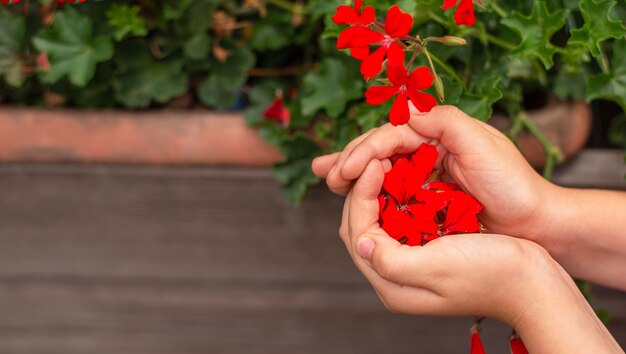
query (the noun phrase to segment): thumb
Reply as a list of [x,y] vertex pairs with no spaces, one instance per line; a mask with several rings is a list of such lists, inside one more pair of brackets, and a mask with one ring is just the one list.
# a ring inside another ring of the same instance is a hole
[[402,245],[392,238],[382,232],[382,229],[369,233],[358,239],[356,248],[359,255],[369,262],[371,268],[378,273],[379,276],[393,283],[418,287],[428,288],[434,279],[433,272],[440,272],[443,263],[438,263],[438,259],[437,252],[432,252],[430,247],[413,247]]

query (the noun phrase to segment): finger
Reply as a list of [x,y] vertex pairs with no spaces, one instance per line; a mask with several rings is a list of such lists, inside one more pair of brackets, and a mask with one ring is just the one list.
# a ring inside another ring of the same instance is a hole
[[426,137],[440,141],[447,150],[453,154],[467,153],[475,150],[476,144],[484,140],[478,137],[493,134],[490,130],[484,127],[482,123],[468,116],[464,112],[453,106],[436,106],[428,114],[414,114],[409,122],[409,126],[414,129],[417,133]]
[[[424,137],[418,134],[409,126],[401,126],[395,127],[389,124],[387,124],[376,131],[354,148],[341,167],[340,172],[344,179],[350,180],[358,178],[363,172],[368,163],[374,159],[383,160],[398,154],[409,153],[415,152],[423,143],[432,144],[434,139]],[[444,152],[439,147],[437,151]],[[439,161],[441,161],[441,155]]]
[[354,183],[352,179],[345,179],[339,172],[339,166],[343,165],[343,161],[357,145],[377,130],[377,127],[367,132],[350,142],[339,155],[335,161],[334,165],[331,168],[326,178],[326,182],[330,190],[339,195],[345,196],[351,189]]
[[380,229],[378,222],[379,218],[379,203],[378,199],[382,186],[384,178],[384,171],[382,163],[378,160],[373,160],[367,166],[364,172],[357,181],[352,191],[350,206],[348,217],[349,234],[352,241],[369,231]]
[[344,242],[344,244],[350,253],[351,249],[349,239],[349,233],[348,220],[350,207],[351,197],[351,193],[349,193],[345,199],[343,208],[342,213],[342,218],[339,230],[340,239]]
[[413,247],[402,245],[390,237],[381,235],[377,233],[368,233],[357,241],[356,249],[359,255],[370,262],[371,267],[380,277],[394,283],[414,287],[426,288],[436,293],[435,286],[448,276],[447,265],[443,262],[439,252],[433,250],[433,246]]
[[315,175],[321,178],[326,179],[331,169],[334,165],[340,154],[341,153],[335,153],[326,155],[315,158],[312,163],[312,169]]

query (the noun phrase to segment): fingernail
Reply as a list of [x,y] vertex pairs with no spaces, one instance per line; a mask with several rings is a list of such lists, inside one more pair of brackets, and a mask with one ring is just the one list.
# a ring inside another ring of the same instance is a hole
[[363,258],[368,261],[371,261],[372,255],[375,245],[374,241],[372,239],[368,238],[364,238],[357,242],[357,251],[359,255]]

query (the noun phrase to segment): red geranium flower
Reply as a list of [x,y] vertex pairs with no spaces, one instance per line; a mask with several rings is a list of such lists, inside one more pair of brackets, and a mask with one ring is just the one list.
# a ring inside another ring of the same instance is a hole
[[[368,26],[375,22],[375,9],[371,6],[367,6],[362,9],[362,0],[356,0],[353,7],[343,5],[338,7],[336,12],[332,18],[335,23],[345,25],[350,25],[352,26],[342,32],[338,41],[337,47],[341,49],[350,48],[350,54],[355,58],[361,60],[365,59],[370,54],[370,45],[366,44],[355,46],[350,45],[355,41],[355,38],[370,38],[364,42],[368,44],[370,39],[375,41],[380,36],[376,31],[367,30]],[[373,35],[375,37],[369,37]]]
[[[461,0],[455,12],[454,18],[458,26],[462,25],[473,26],[476,21],[474,10],[473,0]],[[449,9],[455,6],[460,0],[444,0],[444,4],[440,7],[443,9]]]
[[410,246],[422,246],[424,241],[422,235],[425,234],[436,235],[438,226],[434,220],[437,212],[425,204],[412,203],[404,205],[398,205],[393,198],[389,198],[386,207],[383,208],[382,215],[383,222],[381,226],[389,236]]
[[[370,28],[374,21],[374,8],[366,7],[359,15],[360,1],[356,1],[354,9],[347,6],[339,7],[332,19],[339,24],[348,24],[352,25],[340,34],[337,44],[337,49],[350,49],[352,56],[363,61],[361,65],[361,72],[366,80],[373,78],[381,72],[384,60],[387,56],[389,67],[398,67],[404,65],[405,58],[404,49],[397,41],[408,35],[413,24],[413,17],[409,14],[402,12],[397,5],[392,6],[387,14],[384,26],[384,33],[378,32]],[[370,54],[370,45],[376,45],[381,46]]]
[[290,122],[291,116],[289,111],[284,104],[283,99],[282,93],[278,92],[275,99],[271,105],[267,108],[263,114],[263,118],[277,121],[283,126],[288,126]]
[[402,66],[398,67],[388,68],[387,75],[393,86],[374,86],[369,88],[365,94],[367,103],[374,105],[378,105],[383,103],[397,95],[390,113],[390,121],[395,126],[406,124],[409,120],[410,115],[409,111],[408,100],[409,98],[416,108],[422,112],[429,112],[437,103],[436,99],[431,95],[420,91],[429,87],[433,84],[434,78],[429,69],[424,66],[416,68],[409,76],[405,68]]
[[480,229],[480,225],[477,218],[477,214],[483,210],[483,206],[471,196],[461,191],[454,192],[449,192],[450,200],[447,210],[446,218],[443,224],[442,224],[440,233],[442,236],[459,233],[467,233],[478,232]]

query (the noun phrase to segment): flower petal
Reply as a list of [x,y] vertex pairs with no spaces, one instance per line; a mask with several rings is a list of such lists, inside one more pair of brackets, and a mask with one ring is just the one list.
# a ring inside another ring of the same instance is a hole
[[410,116],[408,102],[407,98],[406,93],[400,92],[396,98],[390,112],[390,121],[393,126],[403,125],[409,122]]
[[404,66],[398,66],[396,67],[389,67],[387,70],[387,76],[393,85],[398,87],[402,86],[406,84],[408,80],[407,72]]
[[432,85],[434,81],[434,77],[431,73],[429,68],[425,66],[420,66],[415,69],[409,76],[407,86],[412,89],[421,90],[428,88]]
[[388,63],[388,67],[397,67],[404,66],[405,60],[405,52],[403,48],[398,44],[396,42],[392,42],[389,46],[387,53]]
[[398,93],[398,89],[393,86],[372,86],[365,91],[366,103],[373,105],[379,105],[387,101],[391,98]]
[[393,38],[400,38],[408,35],[413,25],[413,17],[409,14],[402,12],[398,5],[393,5],[389,10],[385,22],[385,32]]
[[386,52],[385,48],[381,46],[375,51],[365,58],[361,64],[361,73],[367,81],[378,75],[382,70],[383,63],[385,56]]
[[476,20],[475,17],[473,1],[471,0],[461,0],[459,5],[456,10],[454,17],[455,20],[458,25],[474,26]]
[[422,186],[430,176],[434,167],[438,157],[438,153],[436,147],[433,145],[423,143],[412,157],[412,161],[415,167],[415,172],[417,181],[420,186]]
[[367,6],[363,9],[359,23],[362,25],[366,26],[371,24],[376,21],[375,20],[375,9],[371,6]]
[[442,6],[440,8],[445,10],[450,8],[456,5],[458,1],[459,0],[444,0],[444,2]]
[[351,48],[350,53],[350,55],[356,59],[360,60],[364,60],[365,59],[369,56],[370,52],[370,47],[368,46],[363,46],[361,47],[355,47]]
[[350,24],[354,24],[359,23],[360,19],[359,14],[350,6],[343,5],[338,7],[336,13],[332,16],[332,20],[337,24],[343,25]]
[[433,107],[437,106],[437,102],[434,96],[426,93],[421,92],[417,90],[413,90],[409,89],[408,92],[411,101],[419,111],[424,113],[429,112]]
[[355,0],[354,6],[354,10],[357,12],[359,12],[362,6],[362,4],[363,0]]
[[403,205],[408,204],[409,199],[413,198],[413,192],[406,189],[416,186],[410,178],[414,175],[413,172],[414,166],[406,159],[399,159],[385,175],[383,183],[383,187],[386,192],[393,197],[398,204]]

